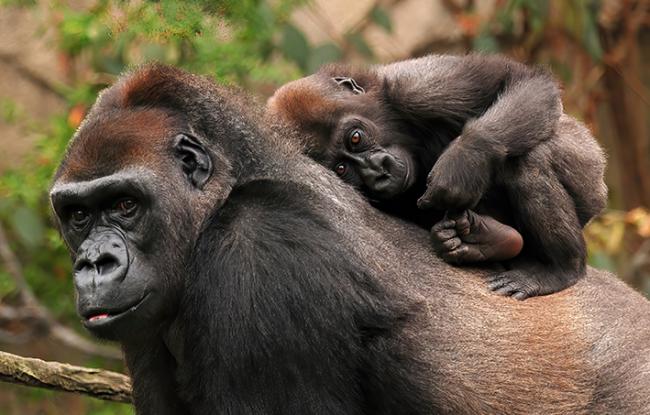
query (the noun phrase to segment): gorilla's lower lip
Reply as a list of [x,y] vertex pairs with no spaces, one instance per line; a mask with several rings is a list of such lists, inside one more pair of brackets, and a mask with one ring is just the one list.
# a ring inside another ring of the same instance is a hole
[[101,327],[111,324],[126,317],[134,311],[149,297],[150,293],[148,293],[138,301],[132,305],[127,307],[122,311],[112,313],[104,312],[98,312],[88,313],[83,322],[84,326],[89,329]]
[[93,321],[105,318],[109,318],[107,317],[111,316],[107,313],[101,313],[103,314],[94,315],[87,319],[90,321]]

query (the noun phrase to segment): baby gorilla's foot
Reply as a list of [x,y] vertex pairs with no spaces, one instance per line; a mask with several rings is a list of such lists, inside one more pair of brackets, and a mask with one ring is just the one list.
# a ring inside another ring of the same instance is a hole
[[513,258],[518,255],[523,246],[523,240],[520,234],[514,229],[488,216],[482,216],[470,210],[465,210],[459,216],[447,217],[434,225],[431,231],[431,236],[434,249],[445,261],[458,264],[486,261],[499,261]]

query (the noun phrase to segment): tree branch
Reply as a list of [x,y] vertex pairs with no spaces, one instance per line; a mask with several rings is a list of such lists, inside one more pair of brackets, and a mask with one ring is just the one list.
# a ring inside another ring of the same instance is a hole
[[38,359],[22,357],[4,352],[0,352],[0,380],[11,383],[45,388],[54,390],[78,393],[105,400],[128,403],[132,402],[131,397],[131,383],[127,375],[99,369],[88,368],[55,362],[48,362]]

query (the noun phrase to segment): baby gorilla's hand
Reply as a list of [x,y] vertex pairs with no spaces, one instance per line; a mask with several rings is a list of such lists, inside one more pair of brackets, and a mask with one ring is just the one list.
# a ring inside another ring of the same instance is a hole
[[476,205],[487,190],[492,172],[492,168],[489,155],[466,148],[456,140],[440,157],[429,174],[427,180],[427,189],[418,201],[418,207],[422,209],[435,208],[441,210],[462,210],[472,208]]

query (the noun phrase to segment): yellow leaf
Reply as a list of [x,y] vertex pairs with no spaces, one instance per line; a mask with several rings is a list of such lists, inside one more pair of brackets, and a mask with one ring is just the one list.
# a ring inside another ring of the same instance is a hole
[[609,237],[606,243],[606,248],[607,252],[611,254],[619,251],[622,245],[624,235],[625,231],[625,223],[621,222],[613,224]]

